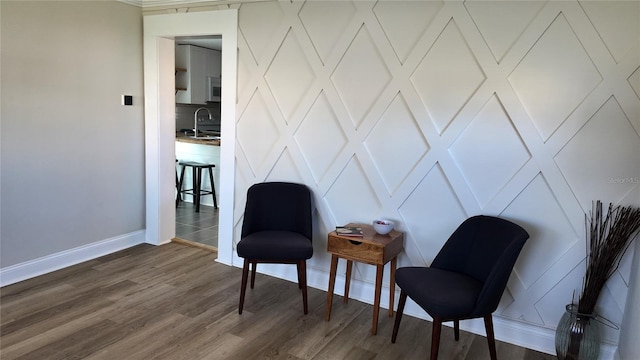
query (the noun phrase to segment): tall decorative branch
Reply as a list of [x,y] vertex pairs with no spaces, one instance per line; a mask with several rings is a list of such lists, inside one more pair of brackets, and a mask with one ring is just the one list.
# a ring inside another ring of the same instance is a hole
[[598,200],[593,206],[591,213],[591,218],[586,220],[589,226],[587,237],[587,247],[588,255],[586,261],[586,272],[582,292],[578,304],[578,312],[584,314],[593,314],[597,300],[607,280],[617,269],[624,254],[634,239],[640,231],[640,208],[617,206],[610,204],[606,215],[602,211],[602,203]]

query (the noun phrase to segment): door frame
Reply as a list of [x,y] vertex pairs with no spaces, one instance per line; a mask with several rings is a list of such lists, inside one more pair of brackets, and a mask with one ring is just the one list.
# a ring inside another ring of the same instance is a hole
[[235,184],[235,128],[237,93],[237,40],[238,18],[237,9],[155,15],[143,16],[144,30],[143,34],[144,57],[145,165],[146,224],[145,243],[160,245],[170,242],[175,236],[175,48],[175,37],[192,36],[222,35],[222,59],[221,146],[220,171],[218,244],[218,261],[232,266],[233,254],[233,223]]

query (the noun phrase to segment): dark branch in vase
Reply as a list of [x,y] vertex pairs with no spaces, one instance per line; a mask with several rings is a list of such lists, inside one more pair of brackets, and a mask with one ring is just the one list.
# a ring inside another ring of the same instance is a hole
[[593,314],[599,296],[607,280],[617,269],[624,254],[640,230],[640,208],[609,205],[607,213],[603,215],[602,208],[602,203],[598,200],[593,206],[591,213],[591,218],[587,220],[588,225],[586,270],[582,292],[578,304],[578,312],[584,314]]

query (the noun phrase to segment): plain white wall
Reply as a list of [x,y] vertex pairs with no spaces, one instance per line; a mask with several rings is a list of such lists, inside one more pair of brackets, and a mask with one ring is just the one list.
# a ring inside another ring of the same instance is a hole
[[[1,38],[2,51],[1,148],[1,231],[0,248],[2,268],[142,230],[145,226],[144,213],[144,166],[142,20],[141,8],[114,1],[80,2],[38,1],[2,1]],[[133,95],[133,106],[121,106],[122,94]]]

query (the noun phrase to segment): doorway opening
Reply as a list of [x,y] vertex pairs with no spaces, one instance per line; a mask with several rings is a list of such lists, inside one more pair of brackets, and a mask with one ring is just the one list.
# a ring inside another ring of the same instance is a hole
[[221,119],[221,131],[228,140],[221,139],[220,147],[220,167],[219,197],[218,256],[216,261],[228,265],[233,265],[233,230],[235,163],[235,133],[237,70],[237,43],[238,19],[237,8],[224,10],[154,15],[144,16],[144,73],[145,95],[145,161],[146,183],[146,242],[157,246],[170,242],[176,235],[175,218],[176,214],[175,201],[175,147],[176,143],[175,102],[175,37],[222,35]]
[[175,37],[175,103],[176,143],[175,154],[177,162],[177,172],[176,181],[182,180],[182,189],[195,187],[190,169],[182,170],[181,162],[187,161],[200,164],[213,165],[211,180],[205,168],[200,179],[201,190],[209,194],[199,197],[200,204],[196,207],[196,199],[192,194],[176,193],[177,200],[176,205],[175,230],[176,234],[174,241],[216,252],[218,248],[219,208],[216,207],[219,192],[220,174],[220,142],[222,138],[221,121],[222,35],[213,36],[189,36]]

